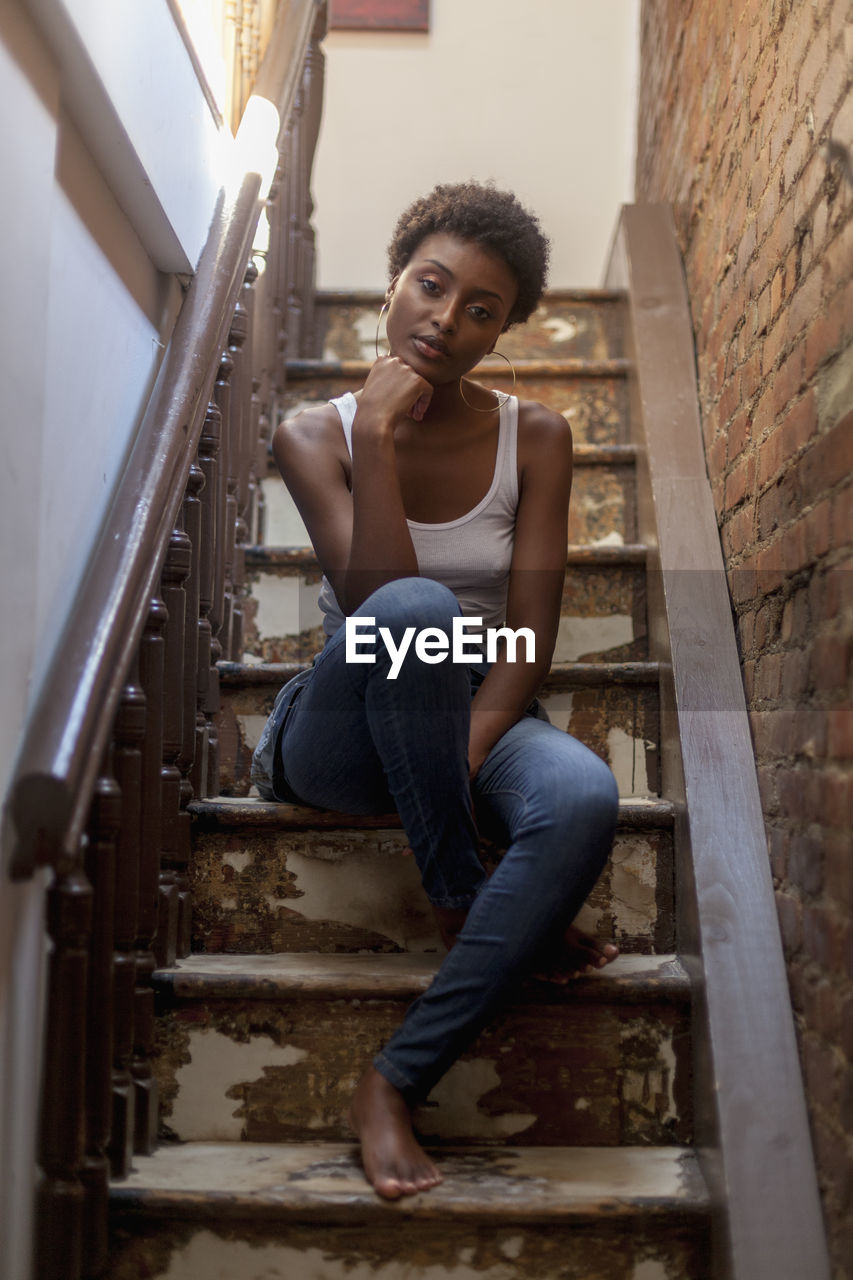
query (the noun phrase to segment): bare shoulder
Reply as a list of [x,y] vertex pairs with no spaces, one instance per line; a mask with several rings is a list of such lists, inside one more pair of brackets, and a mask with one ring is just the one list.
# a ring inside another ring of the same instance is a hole
[[572,432],[570,424],[562,414],[538,402],[520,400],[518,418],[518,445],[519,461],[521,468],[548,459],[550,466],[557,457],[570,463],[572,455]]
[[287,452],[293,449],[300,451],[304,448],[314,445],[324,446],[341,444],[345,446],[340,417],[335,407],[329,401],[320,404],[309,406],[293,416],[283,420],[277,427],[273,435],[273,448],[277,453],[278,447]]
[[330,465],[347,473],[349,468],[349,456],[339,414],[331,403],[322,403],[305,409],[277,425],[272,438],[272,452],[281,473],[289,483],[295,471],[323,469]]

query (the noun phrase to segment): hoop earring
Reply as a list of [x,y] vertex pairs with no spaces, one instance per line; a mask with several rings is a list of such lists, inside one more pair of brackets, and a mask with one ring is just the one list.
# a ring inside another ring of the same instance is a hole
[[[379,344],[380,330],[383,315],[387,311],[389,304],[387,300],[383,302],[378,317],[375,338],[375,347],[376,359],[380,358]],[[390,342],[389,345],[389,350],[387,354],[390,354]],[[386,333],[386,342],[387,340],[387,331]]]
[[497,399],[497,405],[488,409],[481,409],[471,404],[466,398],[462,389],[462,377],[459,381],[459,392],[464,404],[475,412],[493,412],[495,408],[500,409],[506,404],[511,397],[515,389],[517,379],[514,367],[510,359],[505,354],[495,351],[488,353],[498,356],[508,364],[512,375],[512,385],[509,392],[500,393],[496,391],[493,391]]

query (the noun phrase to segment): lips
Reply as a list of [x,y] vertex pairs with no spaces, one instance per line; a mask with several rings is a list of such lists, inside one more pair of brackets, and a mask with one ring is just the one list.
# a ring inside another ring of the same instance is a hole
[[441,356],[447,356],[449,353],[449,348],[442,338],[430,336],[421,336],[419,335],[414,337],[413,341],[421,352],[429,358],[435,358]]

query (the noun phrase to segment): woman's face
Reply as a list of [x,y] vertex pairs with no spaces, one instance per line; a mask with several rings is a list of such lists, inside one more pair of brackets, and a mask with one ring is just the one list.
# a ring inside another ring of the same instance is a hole
[[517,294],[516,278],[502,259],[473,242],[448,233],[436,233],[423,239],[405,267],[391,284],[387,328],[391,351],[434,385],[458,380],[492,350],[505,325]]

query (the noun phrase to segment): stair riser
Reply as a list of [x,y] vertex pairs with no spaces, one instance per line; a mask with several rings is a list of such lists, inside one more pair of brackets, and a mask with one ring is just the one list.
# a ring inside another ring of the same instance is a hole
[[[444,951],[413,858],[402,854],[407,840],[400,830],[297,832],[235,829],[197,833],[191,867],[193,910],[193,950],[205,953],[245,953],[377,951]],[[578,920],[600,936],[614,938],[626,951],[665,952],[672,949],[671,924],[673,873],[671,835],[667,831],[619,831],[611,858]]]
[[[632,465],[575,465],[568,528],[569,544],[584,545],[606,543],[618,545],[630,544],[636,540],[636,524],[634,470]],[[264,543],[268,546],[308,545],[309,540],[282,480],[276,471],[262,481],[265,509]]]
[[[509,359],[578,359],[602,360],[621,357],[623,353],[623,316],[621,303],[573,299],[549,299],[522,325],[514,327],[500,337],[498,347]],[[321,344],[316,356],[325,360],[371,360],[375,359],[377,322],[380,302],[365,304],[325,304],[319,299],[317,328]],[[383,322],[379,350],[386,351]]]
[[[660,1004],[625,1006],[583,1003],[575,1005],[515,1005],[491,1022],[414,1115],[417,1129],[428,1141],[599,1146],[682,1143],[690,1141],[688,1083],[688,1016],[685,1007]],[[154,1064],[162,1100],[162,1116],[170,1135],[184,1141],[304,1142],[348,1140],[350,1134],[344,1117],[356,1080],[402,1020],[408,1000],[318,1000],[292,1001],[218,1000],[183,1002],[159,1017],[159,1056]]]
[[200,1280],[200,1276],[224,1280],[269,1280],[287,1277],[297,1280],[616,1280],[708,1280],[708,1234],[702,1225],[626,1225],[618,1218],[585,1227],[481,1226],[441,1222],[411,1223],[402,1210],[388,1226],[286,1225],[267,1223],[259,1226],[135,1223],[123,1232],[118,1224],[114,1238],[108,1280]]
[[[657,689],[649,686],[605,687],[545,692],[540,699],[553,724],[583,741],[610,765],[616,777],[621,795],[626,797],[658,794],[659,712]],[[249,771],[252,754],[277,692],[274,686],[265,683],[254,688],[223,689],[221,709],[217,722],[220,747],[220,787],[223,795],[247,795],[250,787]]]
[[[483,380],[499,391],[512,392],[521,398],[540,402],[565,415],[571,425],[575,443],[613,444],[627,443],[627,383],[623,377],[613,376],[586,377],[519,376],[514,388],[511,377],[504,377],[496,371]],[[350,391],[357,391],[364,382],[363,376],[327,375],[303,381],[292,377],[282,400],[282,413],[287,416],[311,403],[326,401]]]
[[[566,576],[558,635],[553,660],[558,663],[585,660],[627,661],[647,658],[645,569],[642,565],[571,565]],[[273,663],[309,660],[323,646],[322,617],[317,604],[318,575],[284,563],[262,569],[250,568],[247,574],[251,595],[244,605],[245,653],[255,660]]]

